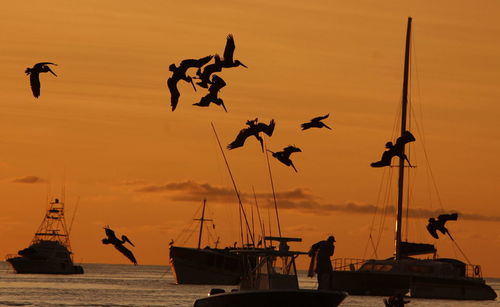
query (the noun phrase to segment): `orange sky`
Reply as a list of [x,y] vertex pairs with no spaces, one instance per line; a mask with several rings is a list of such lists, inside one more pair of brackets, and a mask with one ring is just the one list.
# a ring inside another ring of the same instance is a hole
[[[272,160],[272,168],[279,202],[283,235],[303,237],[304,241],[294,246],[305,251],[311,244],[333,233],[337,239],[336,257],[363,257],[373,216],[369,211],[376,204],[382,177],[388,170],[370,168],[368,164],[380,158],[385,142],[391,139],[401,94],[404,40],[407,16],[414,17],[411,101],[417,122],[412,125],[419,145],[425,143],[444,210],[468,214],[448,226],[472,263],[482,264],[486,276],[500,276],[499,256],[500,236],[500,213],[497,194],[500,177],[500,105],[500,47],[499,2],[494,0],[472,1],[312,1],[298,4],[287,1],[104,1],[61,1],[5,3],[0,13],[0,58],[2,65],[0,100],[0,200],[3,210],[0,220],[0,255],[9,254],[27,246],[42,217],[47,193],[57,197],[65,181],[69,217],[80,199],[71,240],[77,262],[127,263],[113,248],[100,244],[105,224],[126,235],[138,246],[133,250],[141,264],[167,264],[167,243],[187,226],[205,195],[224,246],[238,239],[236,204],[229,178],[209,123],[214,121],[224,146],[232,140],[247,119],[277,120],[276,132],[267,144],[273,151],[293,143],[304,150],[292,156],[298,173]],[[181,99],[176,111],[171,113],[166,82],[169,63],[223,52],[226,34],[233,33],[236,41],[235,58],[243,61],[250,69],[236,68],[219,73],[228,84],[221,92],[229,113],[216,106],[201,108],[190,106],[201,97],[186,83],[180,83]],[[262,208],[268,204],[270,188],[265,157],[253,138],[242,148],[226,152],[240,191],[250,196],[254,185]],[[411,205],[419,211],[440,209],[436,194],[429,196],[424,154],[418,149],[412,159],[418,165]],[[33,99],[24,69],[39,61],[55,61],[57,77],[46,74],[41,75],[42,91],[40,99]],[[424,228],[427,216],[411,220],[410,239],[437,244],[442,256],[461,258],[448,240],[431,241]],[[333,130],[300,131],[299,123],[328,112]],[[392,254],[393,221],[388,216],[378,255],[385,258]]]

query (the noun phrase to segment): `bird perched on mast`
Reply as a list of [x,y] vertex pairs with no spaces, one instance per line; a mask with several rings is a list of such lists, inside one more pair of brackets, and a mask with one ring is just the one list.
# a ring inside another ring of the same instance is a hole
[[30,68],[26,68],[25,73],[30,76],[30,83],[32,91],[34,97],[37,98],[40,96],[40,88],[41,88],[39,76],[40,73],[51,72],[54,76],[58,76],[52,71],[48,65],[56,65],[57,67],[57,64],[50,62],[41,62],[34,65],[34,66]]
[[204,107],[208,107],[211,102],[215,103],[217,105],[221,105],[227,113],[227,111],[223,99],[219,98],[218,94],[221,88],[222,88],[227,85],[226,84],[224,80],[218,76],[217,75],[213,75],[210,87],[208,88],[209,93],[203,97],[202,96],[201,100],[197,103],[192,104],[197,106]]
[[290,145],[286,147],[281,151],[277,152],[273,152],[269,150],[268,151],[272,153],[272,156],[287,166],[291,166],[297,173],[297,170],[294,165],[291,159],[290,160],[290,155],[295,152],[302,152],[300,148]]
[[190,68],[200,68],[211,60],[213,56],[211,55],[198,59],[187,59],[180,62],[179,67],[172,63],[169,67],[169,70],[173,72],[172,76],[167,80],[167,85],[170,91],[171,95],[171,103],[172,111],[174,111],[178,103],[180,93],[177,87],[177,83],[181,80],[191,83],[196,92],[196,88],[192,80],[192,77],[186,75],[187,70]]
[[116,236],[114,231],[107,226],[108,227],[104,227],[107,238],[102,239],[102,243],[105,244],[111,244],[119,251],[125,256],[135,265],[137,265],[137,262],[132,252],[123,245],[128,242],[128,243],[134,247],[136,246],[129,240],[127,236],[123,235],[122,236],[122,240],[118,239]]
[[275,122],[273,118],[268,125],[263,123],[258,123],[258,117],[253,120],[249,120],[245,123],[248,125],[248,128],[241,129],[235,140],[226,147],[231,150],[243,146],[247,138],[253,135],[260,143],[263,153],[264,151],[263,140],[258,133],[262,132],[268,135],[268,136],[272,136],[275,126]]
[[316,117],[310,120],[310,122],[305,123],[301,124],[302,130],[304,130],[312,128],[322,128],[324,127],[330,130],[332,129],[321,121],[329,117],[329,114],[326,114],[328,115]]

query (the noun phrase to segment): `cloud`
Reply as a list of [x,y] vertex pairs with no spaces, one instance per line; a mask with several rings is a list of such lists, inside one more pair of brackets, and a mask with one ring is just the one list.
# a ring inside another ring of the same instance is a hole
[[[304,188],[296,188],[288,190],[276,192],[276,197],[279,209],[284,210],[294,210],[312,214],[320,215],[333,213],[370,214],[384,210],[388,214],[395,214],[395,206],[390,206],[385,208],[381,208],[371,204],[360,203],[352,201],[341,204],[324,203],[308,189]],[[199,201],[200,199],[207,198],[219,203],[229,203],[234,204],[237,200],[236,194],[232,188],[228,188],[216,186],[206,183],[200,183],[189,180],[181,182],[174,182],[158,185],[138,185],[133,191],[137,193],[147,193],[151,194],[158,193],[166,194],[171,200],[180,202]],[[427,218],[440,215],[444,213],[457,212],[456,210],[433,210],[422,208],[409,208],[409,216],[417,218]],[[488,215],[468,212],[466,213],[458,212],[461,220],[484,221],[496,222],[500,221],[500,216]],[[274,199],[272,193],[255,193],[260,206],[265,207],[274,207]],[[246,192],[240,192],[240,197],[243,203],[247,203],[254,202],[254,195]]]
[[30,184],[41,183],[46,182],[46,180],[40,177],[32,175],[27,175],[29,176],[26,176],[15,178],[12,179],[11,182],[16,183],[23,183]]

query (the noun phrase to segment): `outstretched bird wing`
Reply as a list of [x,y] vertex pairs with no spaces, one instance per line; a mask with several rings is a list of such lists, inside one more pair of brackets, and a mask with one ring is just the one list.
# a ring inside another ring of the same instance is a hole
[[456,213],[452,213],[454,214],[442,214],[438,216],[438,221],[444,222],[452,220],[455,221],[458,219],[458,214]]
[[195,67],[200,68],[211,60],[213,56],[211,55],[198,59],[187,59],[180,62],[179,67],[180,68],[187,70],[188,68]]
[[106,237],[107,235],[108,239],[113,240],[117,239],[117,238],[114,231],[108,227],[103,228],[105,229]]
[[137,263],[137,262],[132,252],[124,246],[121,244],[117,244],[113,246],[130,260],[130,261],[136,265]]
[[40,96],[40,86],[41,88],[39,77],[39,73],[37,72],[33,72],[33,70],[30,74],[30,83],[32,91],[34,97],[37,98]]
[[249,136],[253,135],[253,130],[255,129],[247,128],[243,128],[245,129],[241,129],[234,141],[230,143],[227,147],[229,149],[234,149],[243,146],[246,140]]
[[56,65],[57,67],[57,64],[50,62],[42,62],[35,64],[33,67],[33,69],[40,69],[42,66],[47,65]]
[[296,152],[301,152],[301,149],[297,147],[290,145],[286,147],[283,150],[283,154],[288,157],[293,153]]
[[227,62],[232,63],[233,61],[233,56],[235,48],[235,44],[234,39],[232,34],[229,34],[227,37],[226,44],[224,52],[224,62]]
[[133,246],[134,247],[136,246],[129,240],[127,236],[123,235],[122,236],[122,240],[123,242],[127,242]]
[[329,117],[329,114],[328,114],[324,116],[319,116],[312,119],[311,118],[311,122],[316,122],[320,121]]
[[275,126],[275,122],[273,118],[268,126],[266,123],[258,123],[256,126],[257,131],[262,132],[263,132],[269,136],[272,136]]
[[209,88],[209,92],[212,93],[216,93],[222,88],[226,86],[226,82],[223,79],[216,75],[213,75],[212,79],[212,83]]
[[171,103],[172,111],[174,111],[175,110],[179,100],[180,94],[180,93],[177,87],[177,82],[173,78],[169,78],[167,81],[167,85],[170,91],[171,95]]

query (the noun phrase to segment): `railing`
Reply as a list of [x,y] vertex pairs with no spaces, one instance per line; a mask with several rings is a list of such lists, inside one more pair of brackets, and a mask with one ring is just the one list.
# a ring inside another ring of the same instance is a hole
[[334,271],[357,271],[366,260],[362,259],[348,258],[337,258],[332,260],[333,267]]
[[465,275],[466,277],[475,278],[482,278],[482,272],[481,267],[482,266],[478,265],[467,264],[465,267]]

